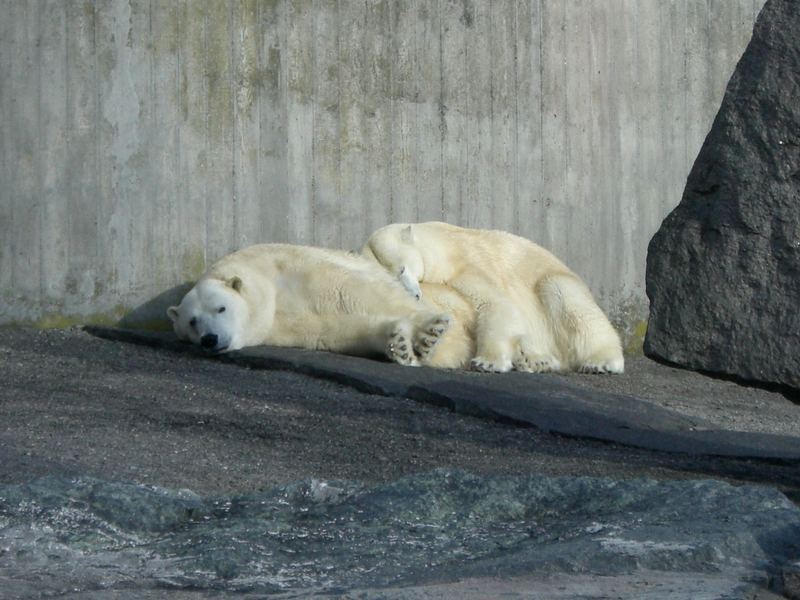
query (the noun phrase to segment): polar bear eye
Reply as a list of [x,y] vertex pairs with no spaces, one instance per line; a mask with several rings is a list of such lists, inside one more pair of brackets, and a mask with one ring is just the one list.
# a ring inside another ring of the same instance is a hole
[[197,319],[196,317],[192,317],[189,322],[190,327],[195,328],[197,324]]
[[225,312],[226,308],[227,307],[223,306],[218,309],[218,313],[222,313]]

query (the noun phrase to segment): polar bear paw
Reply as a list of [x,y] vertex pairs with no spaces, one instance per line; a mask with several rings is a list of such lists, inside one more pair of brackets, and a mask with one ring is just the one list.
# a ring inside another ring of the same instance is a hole
[[588,374],[620,374],[624,372],[624,359],[619,358],[606,361],[592,361],[584,363],[577,368],[578,372]]
[[407,366],[419,366],[419,362],[413,350],[410,324],[403,323],[399,323],[391,332],[389,336],[386,349],[386,353],[389,359],[402,365]]
[[471,361],[471,369],[480,372],[494,373],[509,372],[512,367],[512,361],[505,359],[500,359],[494,360],[490,358],[482,356],[476,356]]
[[540,373],[557,372],[561,370],[561,364],[559,360],[554,357],[530,352],[520,348],[517,353],[512,362],[513,368],[518,371],[533,373]]
[[451,317],[446,314],[439,314],[427,320],[418,329],[414,338],[414,350],[423,361],[429,357],[444,334],[449,328],[451,324]]

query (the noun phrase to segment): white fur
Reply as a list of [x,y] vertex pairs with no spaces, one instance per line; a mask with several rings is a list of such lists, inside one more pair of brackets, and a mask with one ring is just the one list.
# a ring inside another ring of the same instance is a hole
[[405,289],[414,297],[424,296],[425,284],[442,284],[452,287],[469,301],[476,312],[474,330],[476,353],[471,365],[478,370],[503,372],[512,369],[533,372],[555,371],[573,369],[585,372],[620,373],[624,371],[624,361],[619,337],[583,282],[551,253],[526,239],[501,231],[466,229],[438,222],[415,224],[394,224],[381,228],[372,235],[362,249],[362,255],[376,261],[397,277]]
[[473,355],[473,312],[468,302],[455,291],[439,286],[425,286],[426,301],[418,301],[407,293],[397,281],[378,265],[355,254],[327,249],[279,244],[262,244],[249,247],[222,258],[199,280],[178,305],[168,309],[175,333],[182,339],[204,345],[209,351],[222,352],[263,344],[319,349],[366,356],[383,353],[399,364],[455,368],[465,366]]

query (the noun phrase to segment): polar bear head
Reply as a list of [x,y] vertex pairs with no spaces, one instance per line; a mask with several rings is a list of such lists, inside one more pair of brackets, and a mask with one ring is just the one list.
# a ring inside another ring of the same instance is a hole
[[371,236],[361,253],[368,257],[372,257],[391,273],[397,277],[407,291],[418,300],[423,296],[419,283],[424,280],[425,266],[422,255],[417,246],[417,242],[412,225],[404,224],[391,224],[380,229]]
[[186,294],[179,305],[168,308],[167,313],[172,322],[174,331],[179,339],[197,344],[209,351],[218,353],[238,349],[243,346],[243,333],[249,317],[249,305],[241,295],[242,281],[239,277],[233,277],[225,281],[213,278],[203,278]]

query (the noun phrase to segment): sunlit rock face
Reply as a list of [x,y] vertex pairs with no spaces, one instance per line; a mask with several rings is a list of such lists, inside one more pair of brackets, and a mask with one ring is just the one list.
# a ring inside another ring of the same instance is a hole
[[775,489],[749,486],[736,487],[717,481],[615,481],[607,479],[479,476],[453,471],[440,470],[377,486],[309,480],[251,496],[205,498],[188,491],[176,491],[89,479],[42,478],[27,485],[0,486],[0,588],[15,598],[38,597],[61,590],[80,591],[166,588],[274,593],[289,590],[329,592],[453,581],[467,577],[573,577],[587,574],[613,576],[644,572],[712,574],[729,582],[764,580],[800,553],[800,510]]
[[644,353],[683,366],[800,388],[800,229],[800,35],[800,3],[793,0],[768,0],[760,13],[751,40],[730,81],[720,109],[689,176],[680,204],[665,220],[649,245],[646,278],[647,292],[651,305]]

